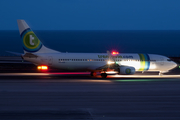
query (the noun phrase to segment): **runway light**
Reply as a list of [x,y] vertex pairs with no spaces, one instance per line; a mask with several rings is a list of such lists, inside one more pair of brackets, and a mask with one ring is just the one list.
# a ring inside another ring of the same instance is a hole
[[121,82],[145,82],[152,81],[156,81],[158,80],[154,80],[142,79],[136,79],[138,80],[131,79],[133,80],[129,79],[131,80],[116,80],[114,81]]
[[41,65],[43,66],[38,66],[37,69],[40,70],[48,70],[48,66]]

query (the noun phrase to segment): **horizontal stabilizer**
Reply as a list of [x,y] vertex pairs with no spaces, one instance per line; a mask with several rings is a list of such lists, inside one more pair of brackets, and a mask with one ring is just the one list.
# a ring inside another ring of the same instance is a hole
[[18,56],[20,56],[24,53],[13,52],[9,51],[5,51],[7,52]]
[[35,58],[39,57],[37,55],[30,53],[26,53],[26,54],[21,57],[24,57]]

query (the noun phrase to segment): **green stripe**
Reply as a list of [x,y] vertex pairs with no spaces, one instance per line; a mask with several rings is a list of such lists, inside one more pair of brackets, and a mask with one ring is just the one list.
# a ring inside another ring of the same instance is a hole
[[142,60],[143,60],[142,54],[139,54],[140,60],[140,67],[139,71],[143,71],[143,64]]

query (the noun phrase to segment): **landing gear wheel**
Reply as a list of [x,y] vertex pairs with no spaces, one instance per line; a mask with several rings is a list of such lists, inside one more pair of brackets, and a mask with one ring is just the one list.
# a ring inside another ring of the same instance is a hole
[[101,73],[101,77],[104,78],[108,77],[107,76],[107,74],[105,73]]
[[163,76],[163,73],[161,72],[159,72],[159,76]]

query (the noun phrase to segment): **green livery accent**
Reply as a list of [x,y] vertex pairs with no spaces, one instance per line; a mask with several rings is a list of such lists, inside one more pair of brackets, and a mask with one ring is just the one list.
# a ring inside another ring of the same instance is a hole
[[25,29],[21,35],[22,40],[23,44],[23,49],[28,52],[36,52],[41,49],[42,45],[41,41],[40,41],[31,29],[27,29],[26,31]]
[[[32,31],[31,31],[27,33],[26,33],[23,39],[23,42],[26,47],[30,49],[34,49],[38,47],[40,43],[40,41]],[[34,45],[30,44],[30,35],[34,38],[33,41]]]
[[150,59],[148,54],[138,54],[140,59],[140,67],[139,71],[144,71],[149,70],[150,64]]
[[126,74],[130,74],[131,73],[131,69],[128,68],[125,70]]

